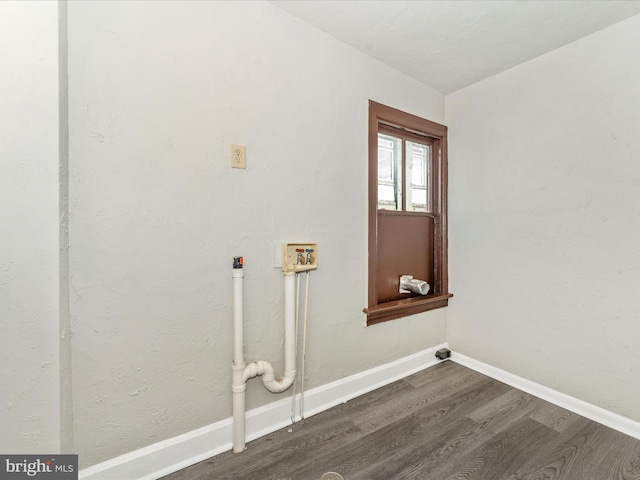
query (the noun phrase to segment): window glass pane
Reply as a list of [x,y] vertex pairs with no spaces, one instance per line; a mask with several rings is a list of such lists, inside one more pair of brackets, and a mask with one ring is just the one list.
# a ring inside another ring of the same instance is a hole
[[402,139],[379,133],[378,138],[378,209],[397,210],[402,210],[402,162],[401,158],[402,146]]
[[407,210],[412,211],[427,212],[429,207],[427,200],[428,171],[430,150],[428,145],[407,141],[407,152],[410,158],[407,159],[407,179],[411,179],[410,185],[407,185]]

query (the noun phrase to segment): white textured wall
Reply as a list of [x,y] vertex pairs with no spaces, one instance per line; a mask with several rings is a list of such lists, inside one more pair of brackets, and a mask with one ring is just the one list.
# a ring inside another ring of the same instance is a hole
[[4,2],[0,3],[0,197],[0,427],[0,451],[4,453],[51,453],[59,450],[58,327],[58,77],[57,62],[58,2]]
[[446,110],[450,150],[450,250],[451,290],[456,294],[448,309],[448,339],[453,349],[568,394],[640,421],[640,384],[637,377],[640,364],[640,139],[640,15],[446,97]]
[[[367,127],[368,98],[443,123],[444,96],[318,32],[266,2],[91,2],[72,2],[69,7],[71,303],[73,338],[75,440],[82,464],[86,466],[231,416],[231,256],[245,256],[245,298],[247,358],[271,360],[282,371],[283,274],[273,267],[274,241],[314,241],[320,244],[319,270],[312,274],[307,368],[309,389],[425,349],[445,340],[445,312],[441,310],[366,328],[362,311],[367,299]],[[248,409],[279,399],[253,380],[248,389]],[[230,169],[229,144],[247,145],[247,171]]]

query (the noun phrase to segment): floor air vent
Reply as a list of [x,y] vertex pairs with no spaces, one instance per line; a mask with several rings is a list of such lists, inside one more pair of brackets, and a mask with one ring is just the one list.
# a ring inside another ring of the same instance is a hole
[[344,480],[342,476],[340,474],[333,472],[327,472],[320,477],[320,480]]

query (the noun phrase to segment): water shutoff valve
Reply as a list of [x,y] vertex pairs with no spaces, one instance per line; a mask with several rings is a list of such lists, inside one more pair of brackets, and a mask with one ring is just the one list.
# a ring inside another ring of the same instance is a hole
[[427,295],[430,289],[430,285],[424,280],[414,279],[412,275],[401,275],[400,280],[399,293],[416,293],[422,295]]
[[310,243],[309,244],[295,243],[286,243],[282,245],[282,270],[286,273],[294,273],[318,269],[318,245]]

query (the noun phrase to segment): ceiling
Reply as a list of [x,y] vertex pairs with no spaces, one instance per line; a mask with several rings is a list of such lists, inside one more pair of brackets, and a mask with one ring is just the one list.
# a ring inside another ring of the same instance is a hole
[[390,0],[383,1],[364,0],[276,0],[271,3],[321,30],[415,79],[445,94],[455,91],[574,41],[624,19],[640,13],[640,0],[607,1],[593,0]]

